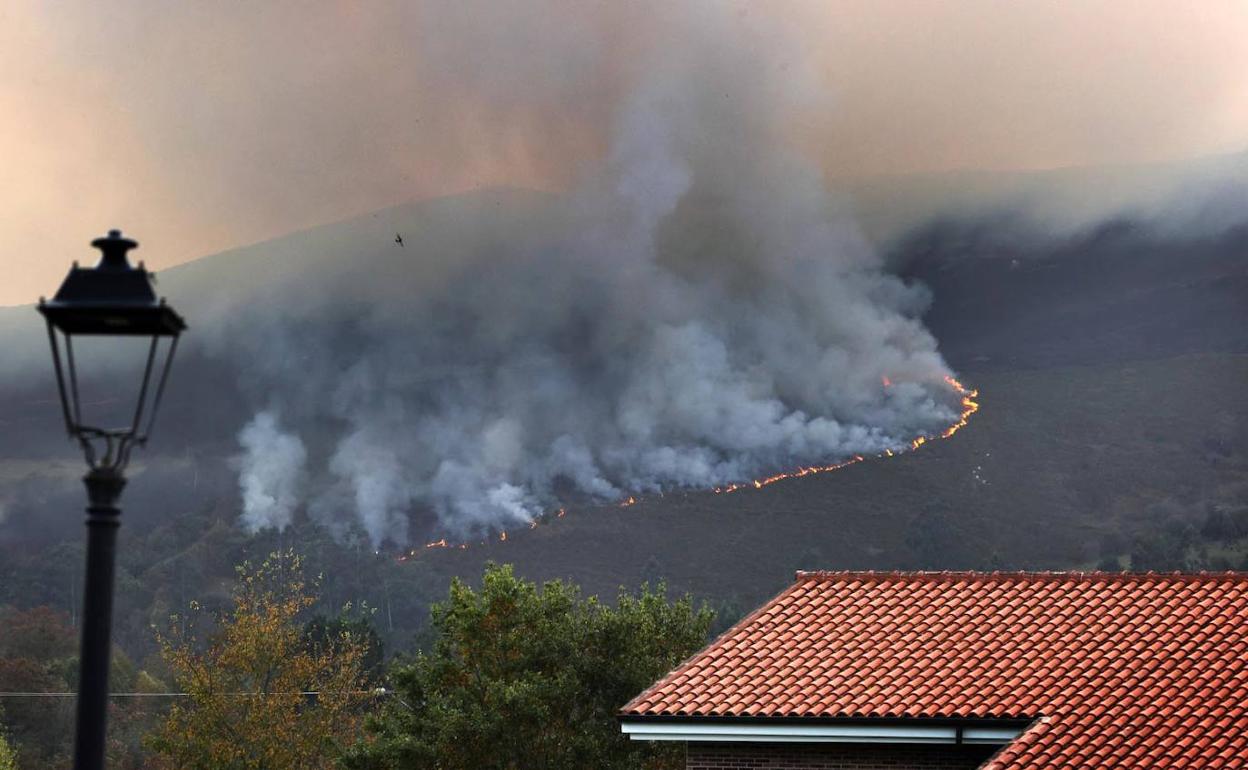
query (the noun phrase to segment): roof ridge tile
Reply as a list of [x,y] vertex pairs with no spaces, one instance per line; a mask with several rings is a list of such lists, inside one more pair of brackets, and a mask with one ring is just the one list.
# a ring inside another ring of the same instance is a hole
[[1154,582],[1161,578],[1185,583],[1212,583],[1228,581],[1236,582],[1248,580],[1248,571],[1229,570],[1225,571],[1172,572],[1140,571],[996,571],[950,570],[796,570],[794,582],[815,581],[850,581],[873,582],[903,580],[907,582],[942,582],[953,583],[968,581],[979,583],[1008,581],[1012,580],[1091,583],[1096,582],[1121,583]]

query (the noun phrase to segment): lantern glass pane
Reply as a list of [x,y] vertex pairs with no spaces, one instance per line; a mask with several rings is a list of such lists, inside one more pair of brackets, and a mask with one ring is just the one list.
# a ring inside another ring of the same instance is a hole
[[[94,335],[70,335],[61,352],[66,359],[67,393],[71,399],[70,412],[80,428],[86,427],[109,431],[132,431],[141,429],[147,423],[136,424],[135,419],[140,397],[145,397],[145,415],[150,409],[154,387],[168,342],[159,346],[149,372],[148,363],[152,350],[152,337],[117,337]],[[72,366],[68,361],[68,353],[72,349]],[[77,408],[73,405],[75,393]]]

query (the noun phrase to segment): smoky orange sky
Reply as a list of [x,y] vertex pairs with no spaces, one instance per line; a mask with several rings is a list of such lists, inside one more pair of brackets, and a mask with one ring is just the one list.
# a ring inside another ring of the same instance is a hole
[[954,169],[1006,170],[1166,161],[1248,149],[1248,3],[1232,0],[1182,4],[1141,0],[1050,2],[867,0],[863,2],[676,0],[617,3],[564,0],[473,0],[366,2],[161,3],[154,0],[48,3],[20,0],[0,8],[0,208],[0,304],[22,304],[53,291],[72,259],[90,260],[87,241],[111,227],[121,227],[143,243],[136,255],[155,268],[415,199],[497,185],[563,190],[605,154],[620,102],[662,49],[678,49],[690,26],[671,24],[672,6],[707,23],[726,47],[761,39],[774,87],[792,89],[775,120],[796,148],[831,179]]

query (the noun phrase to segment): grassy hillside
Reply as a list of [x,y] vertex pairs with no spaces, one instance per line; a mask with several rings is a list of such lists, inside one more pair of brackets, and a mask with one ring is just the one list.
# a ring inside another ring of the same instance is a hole
[[924,321],[941,342],[942,352],[955,367],[1030,369],[1076,364],[1160,358],[1195,352],[1248,353],[1248,225],[1217,231],[1182,234],[1131,221],[1107,222],[1084,232],[1060,237],[1042,237],[1004,221],[942,222],[917,232],[895,256],[910,276],[932,289],[934,302]]
[[[405,645],[423,621],[428,602],[443,594],[451,576],[475,577],[486,560],[514,563],[521,574],[534,578],[570,577],[591,592],[612,595],[617,587],[665,577],[674,588],[729,605],[729,613],[749,607],[789,581],[797,568],[1089,568],[1105,557],[1128,556],[1137,535],[1200,528],[1211,510],[1248,510],[1248,355],[1206,355],[1027,371],[972,370],[966,379],[981,388],[982,409],[965,430],[911,454],[866,462],[833,472],[724,495],[697,491],[644,499],[634,506],[571,507],[563,517],[470,549],[422,549],[407,561],[334,540],[304,520],[291,532],[248,538],[235,526],[236,500],[229,494],[207,502],[171,497],[161,518],[123,527],[117,636],[139,660],[148,652],[149,628],[190,599],[223,604],[234,564],[291,545],[309,554],[311,570],[325,573],[326,611],[335,612],[347,601],[379,608],[373,619],[395,644]],[[72,612],[81,562],[79,544],[28,550],[6,549],[0,604],[49,603]],[[1243,559],[1242,540],[1214,546],[1215,553],[1237,564]],[[1185,566],[1176,554],[1164,566]],[[71,509],[62,518],[77,521]]]
[[[528,578],[569,577],[596,594],[658,578],[740,612],[775,591],[799,568],[1086,568],[1103,564],[1174,568],[1242,564],[1248,539],[1248,316],[1248,226],[1209,236],[1166,236],[1121,222],[1060,239],[1043,240],[988,223],[933,226],[901,245],[893,261],[933,289],[934,302],[926,321],[965,381],[980,388],[982,408],[965,430],[911,454],[727,495],[695,491],[645,499],[633,507],[571,505],[566,516],[469,549],[430,549],[400,563],[396,553],[375,554],[358,541],[335,539],[301,515],[291,531],[248,537],[237,524],[240,497],[230,458],[238,449],[236,433],[255,408],[245,397],[249,372],[219,355],[219,346],[246,342],[256,330],[244,324],[230,340],[207,321],[278,303],[279,288],[298,298],[308,276],[330,270],[332,291],[348,293],[363,271],[377,281],[415,269],[430,277],[465,253],[492,248],[521,221],[543,222],[543,197],[511,193],[486,194],[401,208],[230,253],[167,272],[161,285],[196,311],[198,343],[180,356],[156,441],[131,469],[121,541],[115,637],[140,661],[153,649],[151,629],[192,598],[210,607],[225,602],[235,564],[283,546],[304,550],[314,573],[324,573],[324,612],[366,602],[392,647],[406,647],[452,576],[477,576],[486,560],[512,562]],[[50,605],[74,616],[81,602],[82,493],[75,448],[62,439],[48,384],[12,376],[0,402],[0,605]],[[434,251],[400,253],[391,240],[395,230],[422,233]],[[212,288],[238,285],[237,308],[214,307]],[[1206,526],[1217,517],[1242,517],[1244,526]]]
[[833,472],[725,495],[693,493],[646,499],[634,506],[577,509],[535,530],[510,533],[508,540],[461,551],[426,550],[414,560],[437,575],[476,574],[484,560],[509,561],[531,577],[569,576],[598,592],[660,576],[697,594],[752,602],[785,584],[796,568],[1010,568],[1065,569],[1092,566],[1106,550],[1126,553],[1133,535],[1167,525],[1174,517],[1199,527],[1210,505],[1237,508],[1248,504],[1248,355],[1194,355],[1162,360],[1020,372],[982,371],[966,375],[981,391],[982,408],[965,431],[904,456],[869,461]]

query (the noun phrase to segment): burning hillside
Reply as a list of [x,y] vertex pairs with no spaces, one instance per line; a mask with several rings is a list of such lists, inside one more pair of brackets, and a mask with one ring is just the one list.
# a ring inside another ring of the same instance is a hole
[[[968,388],[950,375],[945,381],[961,399],[962,410],[958,421],[947,427],[935,436],[920,436],[911,440],[908,448],[898,451],[887,449],[876,457],[893,457],[903,452],[916,450],[933,439],[948,439],[968,424],[970,417],[979,410],[980,404],[975,400],[978,396],[978,390]],[[755,479],[746,482],[734,483],[714,488],[715,494],[727,494],[743,490],[758,489],[783,481],[841,469],[868,459],[861,455],[856,455],[847,460],[827,465],[808,466]],[[423,549],[468,549],[471,545],[470,541],[452,542],[443,537],[424,545]],[[566,508],[559,508],[553,513],[531,520],[527,528],[536,529],[543,520],[565,517]],[[637,496],[629,495],[618,503],[622,507],[630,507],[642,501]],[[422,549],[412,549],[399,557],[399,561],[404,561],[419,554]],[[498,533],[499,542],[505,542],[509,539],[506,529]],[[884,378],[885,386],[891,386],[891,381]]]
[[[342,531],[351,513],[374,546],[410,543],[413,525],[455,543],[526,525],[568,502],[624,500],[681,489],[737,489],[745,478],[757,486],[874,456],[905,451],[964,424],[975,402],[953,377],[919,318],[929,299],[924,289],[893,276],[816,172],[789,148],[778,120],[800,102],[787,69],[772,66],[785,49],[742,28],[709,29],[700,15],[677,46],[657,58],[618,107],[612,144],[598,171],[550,206],[541,227],[504,229],[497,240],[461,248],[410,232],[402,250],[386,239],[381,265],[329,286],[299,286],[299,316],[265,314],[260,302],[228,320],[267,330],[247,355],[257,413],[241,434],[240,481],[248,528],[283,527],[301,505],[317,520]],[[719,45],[728,33],[746,35],[736,47]]]
[[[863,455],[855,455],[851,459],[828,465],[802,467],[791,471],[783,472],[741,483],[735,483],[713,489],[717,493],[730,493],[749,488],[759,489],[777,482],[840,469],[865,460]],[[947,427],[935,437],[940,439],[948,438],[967,425],[971,416],[979,410],[980,404],[975,400],[978,396],[978,390],[967,388],[959,381],[951,376],[945,376],[946,383],[960,396],[962,410],[958,421]],[[909,451],[916,450],[928,442],[932,437],[923,435],[910,440]],[[894,457],[898,452],[886,448],[880,457]],[[891,380],[884,378],[885,387],[891,387]]]

